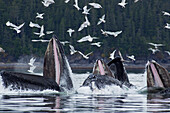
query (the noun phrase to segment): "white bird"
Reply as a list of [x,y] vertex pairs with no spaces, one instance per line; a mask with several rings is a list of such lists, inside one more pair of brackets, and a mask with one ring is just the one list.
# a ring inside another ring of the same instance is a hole
[[170,16],[170,13],[163,11],[162,10],[163,15],[168,16]]
[[5,52],[5,50],[4,49],[0,47],[0,52]]
[[95,39],[99,39],[96,37],[92,37],[89,35],[86,36],[77,41],[78,42],[80,43],[86,41],[92,42],[94,38]]
[[155,47],[155,49],[156,49],[161,46],[165,46],[163,44],[159,44],[151,43],[147,43]]
[[132,56],[126,56],[133,61],[135,61],[136,60],[134,55],[130,55]]
[[169,55],[170,57],[170,52],[169,51],[164,51]]
[[105,15],[104,15],[100,18],[99,19],[99,20],[97,24],[98,25],[102,23],[102,22],[105,23],[106,22],[105,19]]
[[71,0],[65,0],[65,3],[67,3]]
[[70,28],[66,31],[68,32],[70,37],[71,37],[73,32],[74,32],[76,31]]
[[39,35],[39,37],[41,37],[45,35],[44,32],[44,25],[42,25],[40,31],[40,33],[33,32],[35,33],[33,34]]
[[121,61],[125,62],[123,61],[125,61],[120,51],[118,51],[119,57],[120,55]]
[[115,37],[116,37],[123,32],[121,31],[112,32],[110,31],[104,31],[101,29],[102,34],[106,36],[111,35]]
[[73,5],[77,10],[81,10],[81,9],[78,5],[78,0],[75,0],[75,4]]
[[26,23],[20,24],[22,25],[17,26],[12,23],[8,21],[6,24],[6,26],[12,27],[9,29],[13,29],[16,30],[17,33],[20,33],[22,31],[20,30],[24,25]]
[[89,55],[93,53],[94,52],[91,52],[87,54],[86,55],[79,51],[77,52],[81,55],[82,55],[83,58],[88,59],[89,59]]
[[140,0],[134,0],[134,3],[138,2]]
[[49,40],[44,40],[41,39],[37,40],[32,40],[32,42],[49,42]]
[[36,58],[32,57],[30,60],[30,62],[28,63],[30,66],[34,66],[34,61],[35,63]]
[[154,54],[158,51],[161,51],[158,49],[148,48],[150,49],[147,49],[152,51],[152,54]]
[[65,41],[61,41],[60,43],[64,45],[65,47],[65,43],[66,44],[71,42]]
[[42,27],[38,24],[31,22],[30,21],[29,26],[32,27],[40,28]]
[[166,23],[166,24],[165,28],[170,29],[170,24]]
[[83,22],[83,25],[82,23],[78,30],[79,31],[83,30],[84,28],[90,26],[90,23],[86,15],[85,18],[85,22]]
[[46,31],[46,34],[50,34],[54,33],[54,31]]
[[92,43],[90,44],[98,47],[101,47],[101,42],[96,42],[98,43]]
[[90,10],[92,9],[90,7],[88,10],[86,5],[85,7],[84,5],[82,14],[88,15]]
[[41,13],[37,13],[37,14],[36,18],[43,19],[43,17],[44,13],[39,14]]
[[45,7],[47,7],[51,4],[55,3],[54,0],[43,0],[42,2]]
[[121,8],[125,8],[126,3],[127,5],[126,0],[123,0],[119,3],[117,4],[123,7]]
[[69,45],[70,49],[70,54],[72,55],[77,52],[78,52],[77,49],[76,51],[72,45]]
[[110,57],[109,58],[113,60],[115,57],[114,58],[116,50],[114,50],[110,55]]
[[102,8],[102,6],[100,4],[96,3],[90,3],[88,4],[94,8]]
[[37,66],[32,65],[34,66],[31,66],[29,70],[28,71],[28,72],[33,73],[34,73],[34,71],[36,67]]

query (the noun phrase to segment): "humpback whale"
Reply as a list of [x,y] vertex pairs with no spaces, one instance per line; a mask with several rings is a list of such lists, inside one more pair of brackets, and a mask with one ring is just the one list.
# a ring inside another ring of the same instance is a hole
[[69,65],[67,59],[65,55],[64,50],[62,45],[55,35],[50,39],[45,54],[44,59],[43,76],[15,72],[1,71],[0,75],[2,79],[3,84],[5,88],[9,87],[12,89],[19,89],[26,90],[30,89],[35,90],[41,90],[50,89],[58,91],[62,91],[71,90],[73,87],[72,81],[70,75],[69,69]]
[[149,61],[146,66],[147,76],[147,84],[148,92],[151,93],[159,93],[163,94],[164,93],[169,93],[170,95],[170,75],[168,71],[162,66],[155,61]]
[[[120,57],[117,57],[111,61],[107,64],[102,60],[97,60],[95,64],[94,65],[92,74],[88,76],[86,80],[83,83],[81,87],[85,86],[89,86],[92,91],[93,91],[95,85],[95,89],[97,87],[100,91],[100,89],[105,87],[107,85],[115,85],[120,87],[121,89],[123,86],[123,85],[127,86],[129,89],[132,85],[133,86],[129,81],[127,74],[123,65]],[[111,69],[110,68],[111,65],[115,65],[116,69],[114,71]]]

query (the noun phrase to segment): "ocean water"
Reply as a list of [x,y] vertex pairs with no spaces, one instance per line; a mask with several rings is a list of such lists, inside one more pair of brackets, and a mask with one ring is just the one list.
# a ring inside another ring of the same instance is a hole
[[[84,87],[84,88],[80,87],[83,82],[87,77],[91,73],[88,71],[73,71],[72,76],[73,81],[74,85],[74,91],[65,93],[61,93],[56,91],[49,90],[39,91],[31,91],[33,90],[23,91],[19,90],[15,91],[11,91],[10,88],[4,89],[1,78],[0,79],[0,113],[64,113],[77,113],[89,113],[87,112],[95,113],[99,112],[104,113],[120,113],[124,112],[135,113],[157,112],[155,113],[162,112],[170,112],[170,98],[159,95],[153,94],[151,95],[147,94],[143,94],[139,91],[146,86],[145,73],[133,73],[132,71],[128,73],[129,78],[131,83],[135,85],[137,88],[127,89],[126,88],[122,89],[114,86],[109,86],[104,89],[100,90],[96,90],[95,92],[91,92],[88,88]],[[40,72],[36,74],[41,74]]]

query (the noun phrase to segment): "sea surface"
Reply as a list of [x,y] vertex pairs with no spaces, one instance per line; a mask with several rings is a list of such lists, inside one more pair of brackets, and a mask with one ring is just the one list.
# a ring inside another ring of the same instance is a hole
[[[80,87],[83,82],[91,72],[91,70],[73,70],[72,74],[72,78],[74,85],[74,90],[70,92],[60,93],[56,91],[49,90],[39,91],[31,91],[33,90],[23,91],[19,90],[15,91],[11,91],[10,88],[6,89],[2,86],[2,81],[0,77],[0,113],[68,113],[106,113],[122,113],[126,112],[131,113],[144,113],[148,112],[152,113],[165,112],[170,112],[170,98],[162,96],[163,95],[141,93],[142,90],[146,88],[146,77],[143,69],[139,71],[133,70],[127,71],[130,82],[137,87],[130,89],[121,89],[114,87],[107,87],[103,90],[94,92],[90,92],[86,89],[81,89]],[[21,69],[23,70],[11,70],[14,71],[18,71],[27,73],[27,70]],[[34,73],[37,74],[42,74],[40,73]]]

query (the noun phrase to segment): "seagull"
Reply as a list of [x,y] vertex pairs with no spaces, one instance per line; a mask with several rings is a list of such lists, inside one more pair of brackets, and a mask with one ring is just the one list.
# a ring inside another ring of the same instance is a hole
[[92,43],[90,44],[98,47],[101,47],[100,43],[101,45],[101,42],[96,42],[98,43]]
[[36,58],[32,57],[30,60],[30,62],[28,63],[30,66],[34,66],[33,63],[35,62]]
[[29,70],[28,71],[28,72],[33,73],[35,73],[33,71],[35,70],[36,66],[32,65],[34,66],[31,66]]
[[159,46],[165,46],[163,44],[159,44],[151,43],[147,43],[155,47],[156,50]]
[[132,56],[126,56],[133,61],[135,61],[136,60],[134,55],[130,55]]
[[76,31],[70,28],[66,31],[68,32],[70,37],[71,37],[73,32],[74,32]]
[[0,47],[0,52],[5,52],[5,50],[4,49]]
[[134,0],[134,3],[136,3],[140,0]]
[[83,30],[84,28],[90,26],[90,23],[86,15],[85,18],[85,22],[83,22],[83,25],[82,23],[78,30],[79,31]]
[[170,16],[170,13],[163,11],[162,10],[163,15],[168,16]]
[[88,10],[86,5],[85,7],[84,5],[82,14],[88,15],[90,10],[92,9],[90,7]]
[[165,28],[170,29],[170,24],[166,23],[166,24]]
[[54,31],[46,31],[46,34],[50,34],[54,33]]
[[120,4],[119,2],[118,5],[122,6],[122,8],[125,8],[126,3],[127,5],[126,0],[122,0]]
[[37,13],[37,14],[36,18],[43,19],[43,17],[44,13],[39,14],[41,13]]
[[45,7],[47,7],[51,4],[55,3],[54,0],[43,0],[42,2]]
[[113,60],[115,57],[114,58],[116,50],[116,49],[111,53],[109,58]]
[[120,55],[121,61],[125,62],[123,61],[125,61],[120,51],[118,51],[119,57]]
[[99,39],[96,37],[92,37],[89,35],[86,36],[77,41],[78,42],[80,43],[86,41],[92,42],[94,38],[95,39]]
[[170,57],[170,52],[169,51],[164,51],[169,55]]
[[151,48],[147,49],[152,51],[152,54],[154,54],[158,51],[160,51],[160,50],[156,48],[156,49]]
[[106,36],[110,35],[114,35],[112,36],[116,37],[121,33],[123,32],[121,31],[112,32],[110,31],[104,31],[101,29],[102,34]]
[[79,54],[83,56],[83,58],[88,59],[90,58],[88,56],[94,52],[87,53],[89,54],[84,55],[82,52],[78,51]]
[[99,20],[97,24],[98,25],[102,23],[102,22],[105,23],[106,22],[105,19],[105,15],[104,15],[100,18],[99,19]]
[[32,40],[32,42],[49,42],[49,40],[45,40],[39,39],[41,40]]
[[16,30],[17,33],[20,33],[22,31],[20,30],[24,25],[26,23],[20,24],[22,25],[17,26],[12,23],[8,21],[7,20],[6,26],[12,27],[9,29],[13,29]]
[[89,5],[95,8],[102,8],[102,6],[100,4],[96,3],[89,3]]
[[81,10],[81,9],[78,5],[78,0],[75,0],[75,4],[73,5],[77,10]]
[[40,31],[40,33],[33,32],[35,33],[33,34],[39,35],[39,37],[41,37],[45,35],[44,32],[44,25],[42,25]]
[[76,51],[72,45],[69,45],[70,49],[70,54],[72,55],[77,52],[78,52],[77,49]]
[[63,41],[59,43],[63,44],[65,47],[65,44],[69,43],[71,43],[67,41]]
[[71,0],[65,0],[65,3],[67,3]]
[[30,22],[29,25],[31,27],[41,28],[39,24],[36,24],[32,22]]

